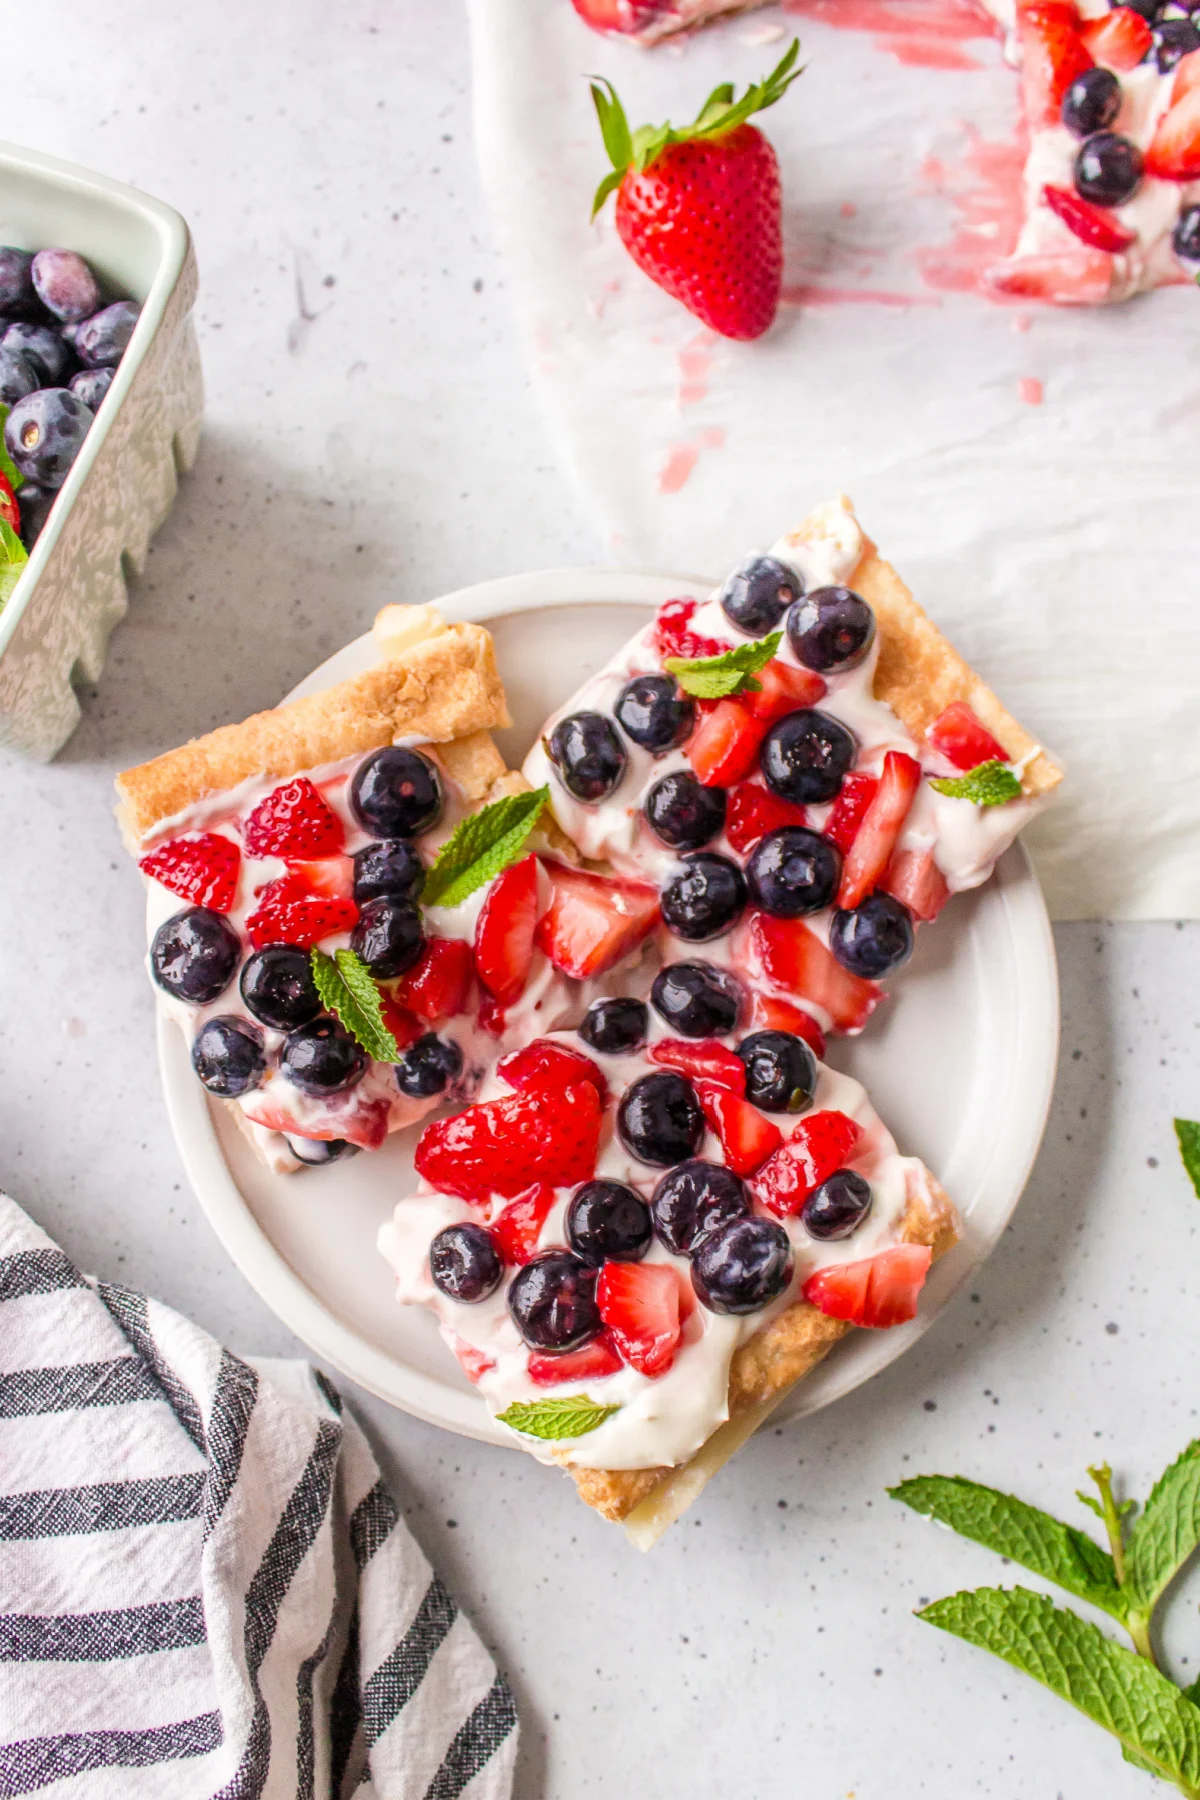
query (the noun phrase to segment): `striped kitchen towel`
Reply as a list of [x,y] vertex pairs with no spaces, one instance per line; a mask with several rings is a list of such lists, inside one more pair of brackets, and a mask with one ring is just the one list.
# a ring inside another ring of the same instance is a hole
[[172,1310],[125,1289],[86,1279],[12,1201],[0,1196],[0,1797],[37,1793],[49,1800],[344,1800],[508,1800],[518,1731],[511,1692],[402,1522],[362,1434],[326,1378],[303,1363],[242,1361]]

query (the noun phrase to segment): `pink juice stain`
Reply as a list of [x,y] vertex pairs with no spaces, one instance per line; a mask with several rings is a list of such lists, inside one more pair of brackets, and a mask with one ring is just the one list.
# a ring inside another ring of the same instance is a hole
[[707,397],[713,358],[713,348],[719,340],[716,333],[707,329],[699,332],[677,352],[679,380],[676,396],[676,405],[680,410],[699,403]]
[[1021,377],[1018,382],[1018,396],[1021,402],[1033,406],[1039,406],[1043,403],[1044,395],[1043,383],[1040,379],[1032,377]]
[[919,248],[914,255],[925,284],[943,292],[964,292],[977,290],[986,271],[1013,251],[1023,220],[1022,175],[1026,151],[1022,141],[986,141],[976,127],[964,121],[966,151],[962,162],[952,165],[935,156],[927,157],[920,170],[921,186],[944,195],[956,210],[952,237],[944,244]]
[[726,434],[723,428],[715,427],[705,430],[693,439],[668,446],[667,454],[656,481],[657,492],[671,496],[681,491],[693,473],[702,451],[721,448],[725,442]]
[[965,48],[971,42],[995,37],[996,27],[974,0],[784,0],[784,10],[834,27],[871,34],[877,48],[908,66],[960,71],[980,67],[979,60]]

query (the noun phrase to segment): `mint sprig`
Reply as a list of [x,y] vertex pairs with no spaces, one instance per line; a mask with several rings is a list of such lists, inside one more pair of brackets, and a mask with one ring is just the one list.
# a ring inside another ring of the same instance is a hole
[[1190,1179],[1198,1198],[1200,1198],[1200,1122],[1182,1119],[1174,1119],[1174,1127],[1184,1168]]
[[310,951],[310,964],[316,988],[325,1009],[334,1014],[370,1057],[381,1063],[398,1064],[402,1054],[393,1034],[382,1019],[380,991],[370,971],[353,950],[341,947],[331,956],[314,946]]
[[930,779],[930,785],[938,792],[949,797],[966,799],[984,807],[1002,804],[1019,797],[1022,792],[1021,782],[1008,766],[995,758],[982,763],[962,776]]
[[776,632],[763,639],[737,646],[716,656],[690,659],[666,658],[663,665],[687,694],[700,699],[717,699],[742,693],[761,691],[761,684],[754,677],[775,655],[782,640],[782,632]]
[[9,600],[28,562],[28,553],[17,534],[5,519],[0,518],[0,609]]
[[531,1402],[514,1402],[503,1412],[497,1415],[500,1422],[523,1434],[545,1440],[564,1440],[577,1438],[595,1430],[620,1409],[619,1405],[597,1403],[585,1394],[553,1397]]
[[504,797],[463,820],[445,843],[427,874],[421,895],[424,905],[456,906],[519,857],[549,797],[548,786],[533,791]]

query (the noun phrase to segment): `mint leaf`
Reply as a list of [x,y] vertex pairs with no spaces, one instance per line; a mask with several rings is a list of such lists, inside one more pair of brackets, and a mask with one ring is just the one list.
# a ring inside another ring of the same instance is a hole
[[1174,1125],[1183,1164],[1198,1197],[1200,1197],[1200,1122],[1181,1119],[1175,1119]]
[[310,952],[310,963],[317,990],[325,1009],[335,1014],[345,1028],[376,1062],[396,1064],[402,1055],[393,1035],[383,1021],[379,989],[369,970],[353,950],[339,947],[332,958],[314,946]]
[[1169,1583],[1200,1545],[1200,1440],[1194,1440],[1161,1476],[1151,1492],[1140,1515],[1130,1531],[1126,1546],[1127,1579],[1141,1607],[1148,1615]]
[[620,1409],[618,1405],[597,1403],[584,1394],[549,1398],[532,1402],[514,1402],[498,1416],[500,1422],[523,1434],[546,1440],[572,1439],[590,1433]]
[[1022,1589],[984,1589],[959,1593],[935,1602],[916,1615],[923,1620],[989,1651],[1050,1689],[1118,1738],[1124,1748],[1143,1761],[1161,1778],[1175,1782],[1191,1795],[1200,1789],[1200,1710],[1148,1661],[1108,1639],[1097,1627],[1041,1595]]
[[685,692],[697,698],[714,699],[761,690],[761,684],[753,679],[754,674],[773,658],[782,640],[782,632],[776,632],[763,639],[735,647],[717,656],[691,659],[666,658],[663,665]]
[[550,796],[547,786],[534,791],[504,797],[463,820],[442,848],[428,872],[421,897],[425,905],[455,906],[517,859]]
[[912,1479],[888,1490],[891,1496],[937,1522],[1015,1562],[1124,1622],[1128,1600],[1118,1586],[1113,1561],[1088,1535],[1007,1494],[960,1477],[926,1476]]
[[28,554],[20,539],[6,520],[0,518],[0,608],[11,597],[28,561]]
[[930,778],[930,785],[938,792],[949,797],[966,799],[984,807],[1002,804],[1019,797],[1022,792],[1021,783],[1009,767],[998,760],[994,759],[980,764],[960,777]]
[[0,402],[0,473],[4,474],[15,491],[20,489],[25,479],[10,458],[4,440],[3,432],[11,408],[6,404]]

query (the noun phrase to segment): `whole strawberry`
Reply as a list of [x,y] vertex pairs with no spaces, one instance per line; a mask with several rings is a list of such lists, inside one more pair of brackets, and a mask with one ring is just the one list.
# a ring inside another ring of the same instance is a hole
[[747,119],[780,99],[798,74],[799,41],[795,39],[774,71],[735,101],[733,84],[723,84],[710,95],[693,124],[678,128],[644,126],[631,133],[621,102],[608,81],[593,82],[592,91],[604,142],[613,166],[596,191],[593,218],[615,188],[617,231],[630,254],[649,277],[725,338],[748,340],[762,335],[772,323],[779,303],[783,269],[781,188],[777,161],[770,142]]

